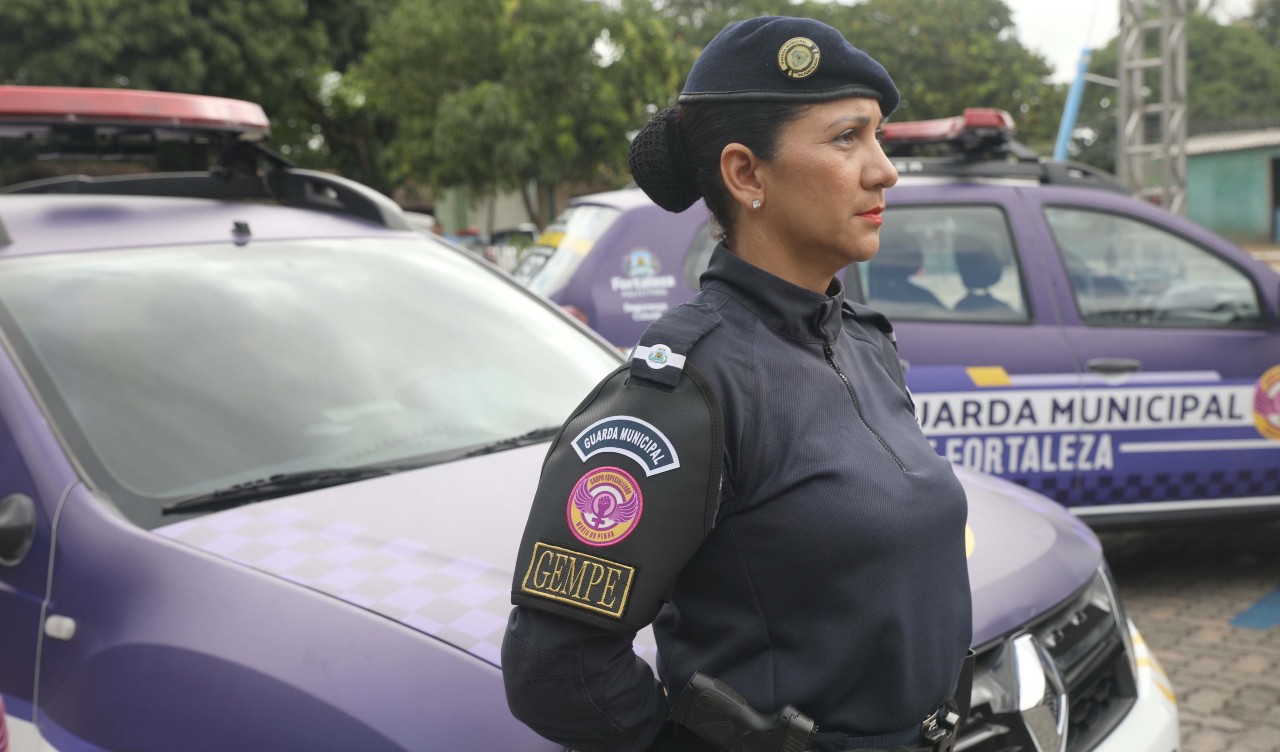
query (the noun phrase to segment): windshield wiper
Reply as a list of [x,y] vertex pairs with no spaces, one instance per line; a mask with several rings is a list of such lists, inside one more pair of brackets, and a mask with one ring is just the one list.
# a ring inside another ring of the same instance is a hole
[[550,426],[538,428],[518,436],[502,439],[476,447],[466,452],[463,456],[470,457],[488,454],[508,449],[530,445],[554,437],[560,430],[560,426]]
[[333,468],[276,474],[265,478],[243,482],[224,488],[183,498],[170,503],[162,508],[162,513],[167,514],[233,506],[276,498],[307,490],[329,487],[373,477],[395,474],[400,468],[383,467]]

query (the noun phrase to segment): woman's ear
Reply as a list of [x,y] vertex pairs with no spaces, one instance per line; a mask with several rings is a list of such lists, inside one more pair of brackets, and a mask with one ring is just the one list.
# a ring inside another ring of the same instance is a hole
[[739,143],[730,143],[723,148],[720,157],[720,168],[724,185],[739,209],[745,209],[752,206],[753,201],[764,201],[764,187],[759,173],[762,163],[749,148]]

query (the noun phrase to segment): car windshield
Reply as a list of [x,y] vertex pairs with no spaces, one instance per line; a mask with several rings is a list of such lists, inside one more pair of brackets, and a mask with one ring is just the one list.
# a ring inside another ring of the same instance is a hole
[[421,238],[317,240],[123,250],[17,258],[0,262],[0,325],[68,447],[94,484],[140,525],[155,526],[164,502],[283,473],[384,464],[430,464],[495,442],[560,424],[597,381],[618,364],[617,356],[544,304],[461,252]]
[[550,225],[534,246],[527,251],[522,262],[515,272],[516,278],[536,292],[549,296],[559,293],[568,283],[575,272],[603,234],[622,213],[616,208],[589,204],[572,205]]

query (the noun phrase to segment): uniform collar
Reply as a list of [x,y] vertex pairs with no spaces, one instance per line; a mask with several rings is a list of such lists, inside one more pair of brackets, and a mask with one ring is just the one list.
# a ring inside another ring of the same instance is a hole
[[764,323],[776,332],[791,339],[804,342],[834,342],[842,328],[842,308],[844,304],[844,288],[839,279],[834,279],[824,295],[791,283],[739,258],[720,243],[713,251],[708,268],[700,277],[700,287],[725,292],[749,307]]

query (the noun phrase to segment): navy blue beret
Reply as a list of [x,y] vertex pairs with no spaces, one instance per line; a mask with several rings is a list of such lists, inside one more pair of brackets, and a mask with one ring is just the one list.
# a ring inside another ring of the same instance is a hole
[[882,113],[886,118],[900,103],[899,92],[884,67],[866,53],[854,47],[833,27],[813,19],[766,16],[729,24],[711,41],[694,63],[679,99],[680,103],[745,101],[814,102],[864,95],[879,100]]

